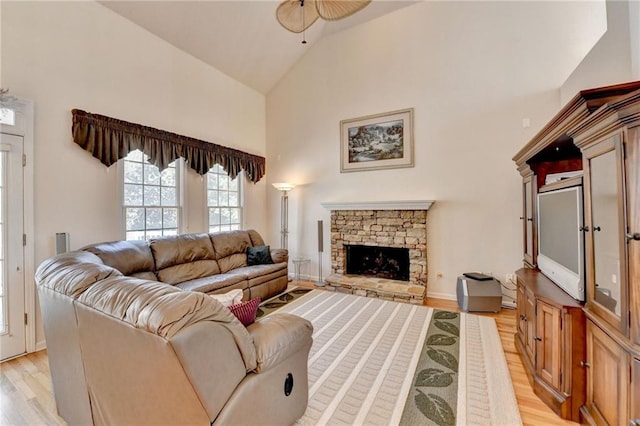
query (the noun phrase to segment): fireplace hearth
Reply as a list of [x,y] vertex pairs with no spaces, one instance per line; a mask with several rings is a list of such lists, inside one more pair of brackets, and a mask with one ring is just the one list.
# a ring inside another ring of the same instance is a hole
[[403,281],[409,281],[409,275],[410,269],[409,250],[406,248],[401,248],[378,246],[354,245],[346,245],[346,273],[349,274]]

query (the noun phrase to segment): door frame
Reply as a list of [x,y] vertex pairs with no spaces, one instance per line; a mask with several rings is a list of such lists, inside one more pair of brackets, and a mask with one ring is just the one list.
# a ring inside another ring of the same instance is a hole
[[23,137],[23,153],[26,160],[23,164],[23,232],[26,236],[24,249],[24,290],[25,304],[24,309],[28,319],[25,329],[26,352],[29,353],[46,348],[45,342],[36,342],[36,292],[34,274],[35,276],[35,224],[34,201],[34,101],[22,99],[11,99],[3,103],[2,107],[13,109],[15,113],[15,125],[0,124],[0,132]]

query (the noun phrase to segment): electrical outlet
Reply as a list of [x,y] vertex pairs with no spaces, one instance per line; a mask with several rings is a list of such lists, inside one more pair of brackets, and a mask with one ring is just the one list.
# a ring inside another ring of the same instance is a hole
[[502,307],[510,309],[515,309],[516,307],[516,302],[509,299],[503,299],[502,303]]

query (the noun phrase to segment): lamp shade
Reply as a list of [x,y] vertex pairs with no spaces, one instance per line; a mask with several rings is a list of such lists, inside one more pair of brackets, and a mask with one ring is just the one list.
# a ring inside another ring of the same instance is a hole
[[315,0],[305,0],[302,7],[300,0],[285,0],[276,8],[276,17],[278,22],[286,29],[295,33],[300,33],[304,31],[314,23],[318,18],[318,12],[315,4]]
[[295,184],[287,183],[272,183],[273,187],[280,191],[282,191],[284,192],[292,190],[295,186]]

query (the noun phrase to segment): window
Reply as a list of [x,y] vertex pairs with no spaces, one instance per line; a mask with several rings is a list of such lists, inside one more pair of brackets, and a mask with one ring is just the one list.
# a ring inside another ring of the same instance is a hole
[[242,208],[241,187],[239,176],[232,180],[223,169],[220,165],[216,165],[207,173],[206,184],[209,233],[224,231],[241,229]]
[[155,166],[147,163],[147,156],[140,151],[131,151],[124,161],[124,177],[123,206],[125,222],[125,232],[127,240],[147,240],[154,237],[178,234],[180,220],[179,161],[174,161],[162,172]]

